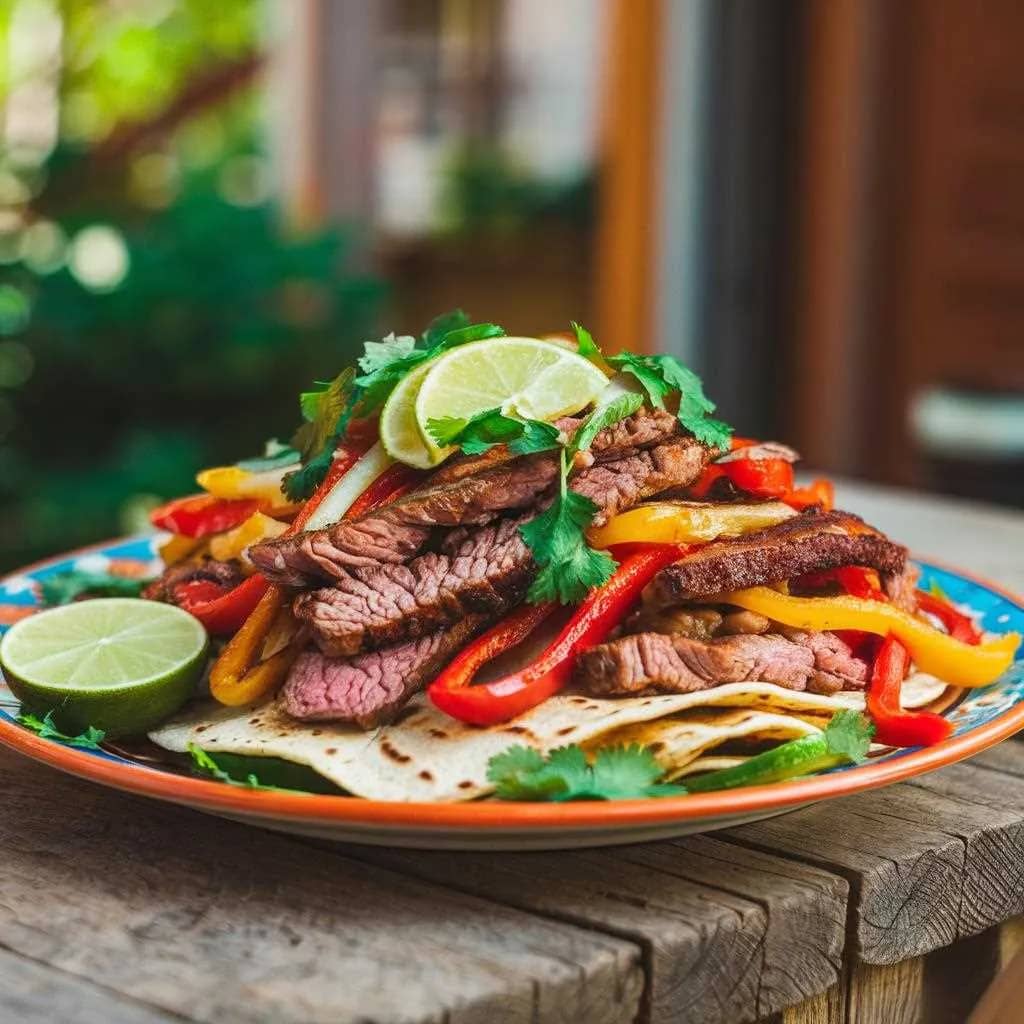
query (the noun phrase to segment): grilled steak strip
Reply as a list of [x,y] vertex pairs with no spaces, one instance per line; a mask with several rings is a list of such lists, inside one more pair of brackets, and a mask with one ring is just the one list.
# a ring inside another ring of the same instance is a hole
[[[254,545],[248,554],[253,562],[272,582],[292,586],[309,586],[344,575],[350,567],[406,562],[420,551],[435,526],[485,525],[505,513],[531,508],[554,487],[559,475],[559,460],[554,452],[512,458],[506,449],[496,449],[482,456],[456,460],[437,471],[426,485],[381,510],[322,529]],[[589,454],[598,463],[620,460],[679,435],[678,421],[666,411],[640,412],[598,433]],[[575,429],[581,420],[567,419],[560,424],[568,433]]]
[[890,541],[851,513],[835,512],[809,512],[788,519],[776,525],[738,538],[710,543],[661,571],[650,586],[646,598],[657,606],[703,599],[734,590],[786,581],[807,573],[854,565],[876,568],[885,579],[902,574],[906,563],[907,549]]
[[[533,512],[515,519],[506,519],[475,530],[454,530],[439,551],[421,555],[406,565],[381,565],[370,569],[356,568],[338,578],[334,586],[298,596],[293,607],[298,618],[311,624],[316,642],[325,653],[340,656],[426,634],[470,614],[499,612],[522,599],[535,571],[532,556],[519,534],[518,526],[533,516]],[[571,483],[572,489],[591,497],[599,507],[598,522],[644,498],[700,475],[711,451],[692,439],[680,439],[622,460],[582,471]]]
[[293,665],[279,698],[286,713],[297,719],[352,721],[367,729],[389,720],[413,694],[422,688],[440,669],[487,621],[486,615],[466,617],[454,626],[401,644],[348,659],[331,658],[313,649],[302,653]]
[[733,682],[768,682],[793,690],[829,694],[845,689],[863,689],[867,679],[867,664],[853,656],[849,647],[833,633],[815,633],[787,630],[780,634],[723,636],[706,642],[675,634],[645,633],[626,636],[581,653],[574,668],[574,680],[595,695],[605,696],[642,694],[648,692],[689,693]]

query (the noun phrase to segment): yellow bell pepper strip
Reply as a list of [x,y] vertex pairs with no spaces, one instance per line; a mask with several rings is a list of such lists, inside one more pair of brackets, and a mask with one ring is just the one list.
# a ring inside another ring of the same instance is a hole
[[698,543],[712,541],[721,537],[734,537],[775,525],[796,514],[789,506],[781,502],[767,502],[748,504],[717,504],[678,501],[643,504],[612,518],[606,525],[588,531],[588,540],[593,547],[604,548],[625,543]]
[[194,554],[198,554],[206,542],[202,539],[190,537],[180,534],[172,534],[169,539],[158,547],[158,553],[163,564],[169,567]]
[[211,669],[210,680],[211,695],[220,703],[231,707],[248,704],[271,692],[282,683],[295,657],[295,653],[289,645],[266,660],[258,660],[266,636],[285,607],[287,596],[281,588],[270,585],[253,611],[225,647]]
[[216,535],[210,541],[209,548],[212,558],[221,561],[227,561],[241,557],[246,548],[258,542],[279,536],[287,530],[288,525],[260,512],[256,512],[238,527],[225,533]]
[[815,631],[855,629],[883,636],[891,634],[905,645],[918,669],[956,686],[979,687],[993,683],[1012,663],[1021,641],[1019,633],[1009,633],[975,646],[964,643],[936,629],[924,621],[890,604],[846,595],[824,598],[805,598],[781,594],[766,587],[755,587],[723,595],[722,602],[749,610],[791,627]]
[[261,503],[261,507],[278,515],[290,514],[298,508],[282,493],[282,478],[295,467],[287,466],[261,472],[254,472],[235,466],[223,466],[206,469],[197,474],[196,481],[207,493],[223,499],[253,499]]

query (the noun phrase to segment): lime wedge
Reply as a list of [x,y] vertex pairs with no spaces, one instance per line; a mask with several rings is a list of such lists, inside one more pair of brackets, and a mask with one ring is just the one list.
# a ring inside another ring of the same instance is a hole
[[500,408],[504,413],[548,422],[579,411],[593,402],[607,385],[608,378],[587,359],[559,344],[528,337],[506,337],[482,340],[453,349],[432,363],[419,386],[415,401],[415,419],[423,442],[437,460],[448,454],[438,447],[426,430],[429,420],[444,417],[468,418],[492,408]]
[[385,404],[380,415],[379,428],[380,438],[386,452],[395,460],[420,469],[429,469],[441,460],[436,451],[425,445],[416,421],[415,402],[422,383],[434,363],[428,362],[409,372],[394,389]]
[[80,732],[92,725],[113,736],[143,733],[178,709],[193,692],[204,665],[207,646],[206,632],[196,618],[173,606],[137,599],[111,598],[84,601],[38,613],[15,624],[0,642],[0,663],[9,686],[27,710],[40,714],[53,711],[55,722],[66,732]]

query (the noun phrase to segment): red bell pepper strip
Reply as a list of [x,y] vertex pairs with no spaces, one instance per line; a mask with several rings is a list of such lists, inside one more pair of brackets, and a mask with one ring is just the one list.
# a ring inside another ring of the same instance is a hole
[[248,578],[240,584],[227,590],[211,581],[197,580],[177,585],[173,591],[173,600],[176,605],[199,619],[209,632],[219,635],[226,635],[237,631],[252,612],[269,587],[268,581],[262,576],[257,574]]
[[[252,613],[269,588],[269,583],[263,576],[256,574],[228,590],[211,581],[198,580],[186,582],[174,588],[173,597],[174,603],[200,620],[209,632],[218,635],[228,635],[237,632]],[[362,447],[346,444],[339,450],[323,483],[300,511],[286,533],[295,533],[310,516],[316,506],[344,474],[348,472],[363,453]]]
[[918,590],[916,596],[919,609],[938,618],[950,635],[964,643],[975,646],[981,643],[982,632],[970,617],[956,609],[948,599],[936,594]]
[[952,733],[953,724],[947,719],[935,713],[903,710],[900,703],[901,686],[909,670],[910,658],[906,646],[890,634],[884,640],[875,661],[867,695],[867,710],[876,727],[874,741],[887,745],[904,747],[933,745],[945,739]]
[[355,519],[385,503],[389,504],[419,485],[426,473],[400,463],[395,463],[382,473],[353,503],[346,514],[346,519]]
[[767,499],[782,499],[794,489],[794,471],[791,463],[780,458],[757,459],[743,458],[722,464],[721,468],[736,487],[755,497]]
[[156,527],[192,538],[199,538],[233,529],[260,510],[261,502],[255,499],[225,499],[206,494],[197,494],[168,502],[150,513],[150,520]]
[[848,566],[829,570],[806,574],[797,580],[797,586],[801,589],[823,589],[831,585],[837,585],[845,593],[859,598],[884,601],[888,599],[881,587],[877,572],[869,568],[858,566]]
[[463,722],[486,726],[513,719],[559,691],[568,683],[575,657],[581,649],[603,642],[656,573],[692,550],[691,545],[652,545],[640,550],[631,547],[610,580],[589,594],[553,641],[529,666],[500,680],[473,686],[472,679],[483,664],[523,640],[554,609],[554,604],[521,607],[464,649],[428,688],[428,697],[440,710]]
[[825,511],[829,511],[834,507],[835,499],[834,485],[827,479],[817,478],[808,487],[791,490],[782,500],[794,508],[801,511],[812,506],[821,506]]

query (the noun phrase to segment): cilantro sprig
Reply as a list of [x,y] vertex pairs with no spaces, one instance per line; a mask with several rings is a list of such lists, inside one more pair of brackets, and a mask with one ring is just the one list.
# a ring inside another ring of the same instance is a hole
[[679,406],[677,416],[682,426],[704,444],[728,450],[732,428],[711,416],[717,406],[704,394],[702,382],[696,374],[671,355],[641,355],[626,352],[606,357],[610,365],[635,377],[643,387],[652,405],[664,410],[666,398],[673,392],[679,392]]
[[739,765],[688,779],[685,785],[660,782],[664,773],[651,748],[636,744],[601,748],[591,760],[577,744],[554,749],[546,756],[526,746],[513,746],[489,759],[486,778],[495,785],[495,794],[499,799],[541,801],[602,800],[671,796],[772,783],[809,775],[842,765],[862,762],[867,756],[875,727],[865,715],[851,708],[837,711],[823,731],[795,739],[754,756]]
[[22,713],[17,716],[17,721],[25,727],[38,734],[41,738],[53,740],[68,746],[83,749],[100,749],[100,745],[106,736],[104,731],[91,726],[78,735],[69,735],[60,730],[53,721],[53,712],[49,711],[40,719],[37,715],[29,713]]
[[150,580],[123,577],[100,571],[68,570],[40,580],[39,587],[44,604],[48,606],[60,606],[85,596],[122,597],[137,597]]
[[490,759],[486,776],[495,786],[495,793],[500,799],[540,801],[607,800],[685,794],[684,787],[659,782],[664,773],[648,747],[633,745],[601,748],[591,763],[578,744],[552,750],[546,757],[537,751],[523,746],[514,746]]
[[498,444],[507,444],[512,452],[519,455],[529,454],[557,449],[560,444],[560,432],[553,425],[542,421],[512,417],[503,414],[499,408],[484,411],[470,418],[450,417],[433,418],[427,421],[427,429],[437,444],[443,447],[458,446],[465,454],[481,454]]
[[377,411],[404,376],[417,366],[451,348],[476,340],[505,335],[504,329],[492,323],[471,323],[464,311],[456,310],[434,319],[419,339],[391,334],[377,341],[367,341],[358,363],[359,374],[350,366],[331,381],[317,381],[312,390],[300,394],[300,407],[304,421],[290,443],[301,455],[301,467],[283,478],[283,491],[291,501],[298,502],[309,498],[328,474],[336,446],[346,437],[350,422],[356,416],[367,416]]

